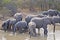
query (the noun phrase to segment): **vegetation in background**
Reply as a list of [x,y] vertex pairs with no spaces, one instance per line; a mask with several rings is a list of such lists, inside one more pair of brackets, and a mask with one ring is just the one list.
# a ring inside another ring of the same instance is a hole
[[[60,11],[60,0],[0,0],[0,14],[2,9],[4,11],[4,6],[7,12],[6,13],[11,13],[11,15],[14,15],[17,12],[17,9],[21,8],[20,9],[27,9],[33,12],[34,11],[35,12],[35,11],[44,11],[49,9],[55,9]],[[8,11],[8,10],[10,10]],[[9,12],[10,11],[10,12]],[[3,13],[3,12],[2,13]],[[4,13],[5,13],[5,12]]]

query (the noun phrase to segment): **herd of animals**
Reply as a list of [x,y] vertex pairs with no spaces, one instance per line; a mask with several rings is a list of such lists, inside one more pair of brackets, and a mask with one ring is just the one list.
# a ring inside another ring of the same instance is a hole
[[52,24],[54,27],[53,32],[55,32],[55,23],[60,23],[60,14],[57,10],[53,10],[51,9],[47,11],[46,11],[41,14],[35,15],[28,15],[26,16],[24,21],[22,20],[23,18],[22,13],[16,13],[13,17],[13,19],[8,19],[4,21],[3,22],[2,27],[4,31],[6,31],[11,30],[14,34],[17,30],[19,33],[28,32],[29,32],[29,35],[32,36],[36,36],[37,35],[36,31],[36,27],[38,30],[38,34],[41,34],[39,32],[41,27],[42,28],[44,29],[44,35],[47,35],[48,32],[47,27],[48,23],[50,26]]

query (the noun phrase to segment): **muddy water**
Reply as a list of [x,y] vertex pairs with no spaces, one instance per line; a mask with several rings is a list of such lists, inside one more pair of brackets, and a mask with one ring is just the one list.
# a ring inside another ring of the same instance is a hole
[[[21,34],[17,33],[14,35],[13,36],[12,32],[5,32],[2,30],[0,30],[0,40],[60,40],[60,24],[57,24],[56,27],[56,31],[57,32],[53,33],[53,25],[48,25],[48,36],[44,36],[43,31],[43,29],[40,30],[40,36],[35,37],[31,37],[31,39],[28,33],[25,33]],[[37,30],[37,29],[36,28],[36,30]]]

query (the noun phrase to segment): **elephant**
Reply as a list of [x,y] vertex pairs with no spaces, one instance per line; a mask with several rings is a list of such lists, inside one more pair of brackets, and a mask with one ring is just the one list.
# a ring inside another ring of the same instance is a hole
[[44,15],[48,15],[48,11],[43,11],[42,14]]
[[16,22],[21,21],[22,21],[23,15],[22,17],[22,13],[16,13],[14,16],[14,18],[18,21]]
[[52,16],[56,16],[60,13],[56,10],[49,9],[49,10],[42,13],[44,15],[48,15],[52,17]]
[[56,23],[60,23],[60,17],[56,16],[54,17],[52,17],[55,24]]
[[[22,21],[22,16],[23,18],[22,13],[17,13],[13,16],[15,17],[11,19],[10,17],[10,20],[9,25],[10,29],[12,29],[12,31],[14,26],[18,21]],[[11,27],[12,27],[13,28],[11,28]]]
[[[48,18],[43,17],[45,18],[34,17],[36,18],[32,18],[31,21],[32,22],[36,23],[36,28],[38,28],[38,33],[41,27],[42,28],[44,29],[44,33],[46,36],[48,31],[47,30],[47,25],[52,23],[51,22]],[[38,34],[40,34],[39,32]]]
[[36,16],[33,15],[29,15],[27,16],[26,16],[25,20],[28,24],[32,18]]
[[58,15],[60,18],[60,11]]
[[29,22],[28,26],[30,37],[32,36],[36,36],[36,30],[35,27],[36,29],[36,24],[33,22]]
[[39,15],[30,15],[26,16],[25,21],[27,22],[27,26],[28,24],[31,20],[32,18],[37,17],[41,17],[39,18],[45,17],[47,16],[43,15],[37,14]]
[[[3,23],[3,27],[4,25],[8,25],[8,27],[10,31],[12,29],[13,30],[13,27],[18,21],[22,21],[22,15],[20,13],[18,13],[14,15],[14,18],[11,18],[7,20],[7,22],[6,23]],[[9,25],[8,24],[9,24]]]
[[22,33],[27,31],[27,22],[25,21],[21,21],[17,22],[14,26],[13,31],[14,34],[18,28],[19,29],[19,33]]
[[13,30],[14,25],[17,23],[16,19],[12,18],[10,18],[9,27],[10,30]]
[[2,27],[5,32],[9,29],[9,24],[10,20],[8,19],[5,21],[3,21]]
[[49,14],[49,16],[56,16],[60,13],[56,10],[48,10]]
[[52,17],[52,19],[54,23],[54,31],[52,32],[55,32],[55,23],[60,23],[60,17],[54,16],[56,17]]
[[9,30],[9,32],[12,28],[13,31],[13,27],[16,22],[17,22],[16,19],[12,18],[8,19],[7,20],[3,22],[2,26],[4,30],[5,31]]
[[12,29],[13,31],[13,27],[15,24],[16,23],[19,21],[22,21],[22,14],[20,13],[16,13],[14,16],[14,18],[7,19],[2,25],[3,29],[6,31],[8,28],[10,30],[12,26]]

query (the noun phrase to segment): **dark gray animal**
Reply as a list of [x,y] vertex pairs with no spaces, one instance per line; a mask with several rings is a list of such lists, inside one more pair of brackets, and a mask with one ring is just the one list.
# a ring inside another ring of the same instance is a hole
[[56,10],[49,9],[48,11],[41,13],[44,15],[55,16],[56,16],[60,13]]
[[17,22],[20,21],[22,21],[23,15],[22,17],[22,13],[17,13],[14,15],[14,19],[15,18]]
[[32,36],[36,36],[36,30],[35,27],[36,29],[36,24],[33,22],[29,22],[28,26],[30,37]]
[[17,22],[14,26],[13,33],[15,33],[18,27],[20,33],[21,33],[27,30],[27,22],[25,21],[21,21]]
[[55,23],[60,23],[60,17],[54,16],[56,17],[52,17],[52,19],[54,23],[54,33],[55,31]]
[[11,18],[3,22],[2,26],[5,31],[9,30],[13,30],[14,23],[15,25],[17,21],[15,20],[17,19]]
[[10,20],[9,19],[5,21],[4,21],[2,25],[3,30],[6,31],[9,29],[9,24]]
[[48,15],[48,11],[43,11],[42,15],[43,14],[44,15]]
[[[2,27],[6,30],[7,29],[7,26],[9,28],[10,31],[11,29],[13,30],[13,26],[14,26],[14,24],[16,24],[16,22],[21,21],[22,20],[22,14],[21,13],[17,13],[14,15],[14,18],[11,18],[7,20],[2,24]],[[15,18],[15,19],[14,19]]]
[[45,15],[39,15],[41,14],[37,15],[30,15],[26,16],[25,20],[27,23],[28,24],[31,20],[32,18],[37,17],[41,17],[39,18],[46,17]]
[[20,13],[16,13],[14,16],[14,18],[10,19],[9,26],[12,31],[14,26],[18,21],[22,21],[22,14]]
[[58,16],[60,16],[60,12],[59,11]]
[[52,17],[55,24],[56,23],[60,23],[60,17],[54,16],[56,17]]
[[28,24],[32,18],[36,16],[33,15],[29,15],[27,16],[26,16],[25,20]]
[[16,19],[12,18],[11,17],[9,24],[9,29],[12,30],[13,30],[14,25],[17,23]]
[[49,10],[48,13],[49,11],[49,16],[56,16],[60,13],[56,10]]
[[[48,31],[47,30],[47,25],[52,23],[51,22],[48,18],[41,18],[35,17],[37,18],[32,18],[31,21],[36,23],[36,28],[40,29],[41,28],[45,29],[44,30],[44,33],[46,36]],[[39,30],[38,29],[38,31],[39,31]]]

